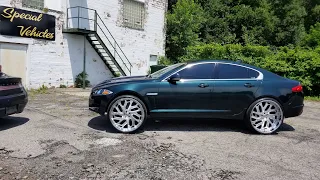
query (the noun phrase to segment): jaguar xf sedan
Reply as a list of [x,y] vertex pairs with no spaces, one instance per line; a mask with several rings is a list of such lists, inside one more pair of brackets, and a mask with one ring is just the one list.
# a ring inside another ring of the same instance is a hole
[[272,134],[276,132],[283,123],[284,118],[299,116],[303,112],[304,102],[303,86],[297,81],[282,77],[266,70],[250,65],[239,62],[216,60],[203,60],[194,62],[174,64],[147,76],[138,76],[120,77],[107,80],[95,86],[92,90],[89,101],[89,109],[107,117],[111,125],[118,131],[124,133],[132,133],[142,128],[148,117],[156,119],[195,118],[226,119],[242,120],[253,133],[268,134]]

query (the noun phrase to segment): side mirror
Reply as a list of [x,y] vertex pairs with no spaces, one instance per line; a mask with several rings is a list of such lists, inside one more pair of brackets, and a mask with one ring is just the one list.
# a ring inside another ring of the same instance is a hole
[[180,81],[181,78],[179,74],[177,73],[175,74],[174,74],[167,80],[170,82],[175,82]]

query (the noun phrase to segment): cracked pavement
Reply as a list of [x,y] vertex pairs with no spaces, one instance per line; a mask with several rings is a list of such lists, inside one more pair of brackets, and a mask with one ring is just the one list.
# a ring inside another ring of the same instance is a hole
[[299,117],[285,119],[285,123],[276,135],[254,135],[247,131],[241,121],[223,120],[198,120],[194,119],[157,121],[149,120],[143,130],[136,134],[119,134],[112,130],[104,118],[88,110],[88,90],[74,89],[57,89],[49,90],[48,94],[31,94],[29,103],[24,113],[0,119],[0,180],[19,179],[137,179],[163,180],[168,179],[224,179],[287,179],[320,179],[320,103],[312,102],[306,102],[303,114]]

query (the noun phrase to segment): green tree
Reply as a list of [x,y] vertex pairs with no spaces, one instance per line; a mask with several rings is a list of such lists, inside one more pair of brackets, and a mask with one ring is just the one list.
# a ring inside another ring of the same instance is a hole
[[173,6],[173,10],[167,14],[167,28],[166,49],[166,53],[168,58],[174,62],[178,62],[178,57],[184,55],[187,47],[193,45],[194,45],[198,42],[199,38],[198,34],[200,29],[202,25],[205,20],[204,16],[204,12],[200,5],[194,2],[194,0],[178,0],[177,4]]
[[229,4],[233,1],[227,0],[223,2],[220,0],[199,0],[199,2],[204,9],[205,11],[206,18],[206,22],[203,27],[202,27],[200,36],[205,43],[209,43],[213,42],[221,44],[226,44],[235,43],[237,42],[236,35],[231,28],[233,28],[229,25],[232,24],[230,16],[231,17],[232,16]]
[[311,30],[310,28],[309,34],[307,34],[303,43],[303,45],[313,48],[314,48],[318,46],[320,46],[320,23],[317,23],[313,26],[311,26]]
[[304,5],[307,13],[307,17],[305,19],[305,26],[306,30],[308,30],[310,29],[312,25],[317,24],[315,23],[320,22],[320,1],[318,0],[305,0],[305,1]]
[[278,21],[278,19],[273,13],[271,5],[265,0],[259,0],[257,1],[245,1],[241,4],[235,6],[231,9],[234,13],[233,20],[234,24],[233,24],[238,41],[243,44],[267,45],[271,44],[270,39],[272,38],[272,34],[274,34],[275,27]]
[[248,0],[200,0],[199,2],[204,9],[207,17],[207,20],[201,32],[202,38],[204,42],[209,43],[213,42],[223,44],[237,43],[246,44],[261,44],[265,45],[269,44],[269,39],[271,38],[275,28],[275,25],[278,21],[277,17],[273,14],[272,7],[267,0],[258,0],[254,1]]
[[295,45],[300,43],[303,38],[305,34],[304,19],[307,15],[306,10],[304,4],[304,0],[270,0],[271,4],[272,4],[272,8],[275,12],[275,14],[279,19],[275,33],[272,44],[278,46],[283,46],[291,44]]

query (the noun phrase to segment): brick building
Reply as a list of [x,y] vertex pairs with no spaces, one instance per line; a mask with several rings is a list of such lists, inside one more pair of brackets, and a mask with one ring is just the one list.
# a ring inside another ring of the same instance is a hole
[[88,75],[88,80],[94,85],[106,79],[120,75],[144,75],[148,72],[150,65],[157,64],[157,58],[165,54],[165,14],[167,6],[167,0],[0,0],[0,63],[4,72],[10,75],[21,77],[26,87],[31,88],[37,88],[42,85],[50,86],[73,85],[75,77],[85,69]]

